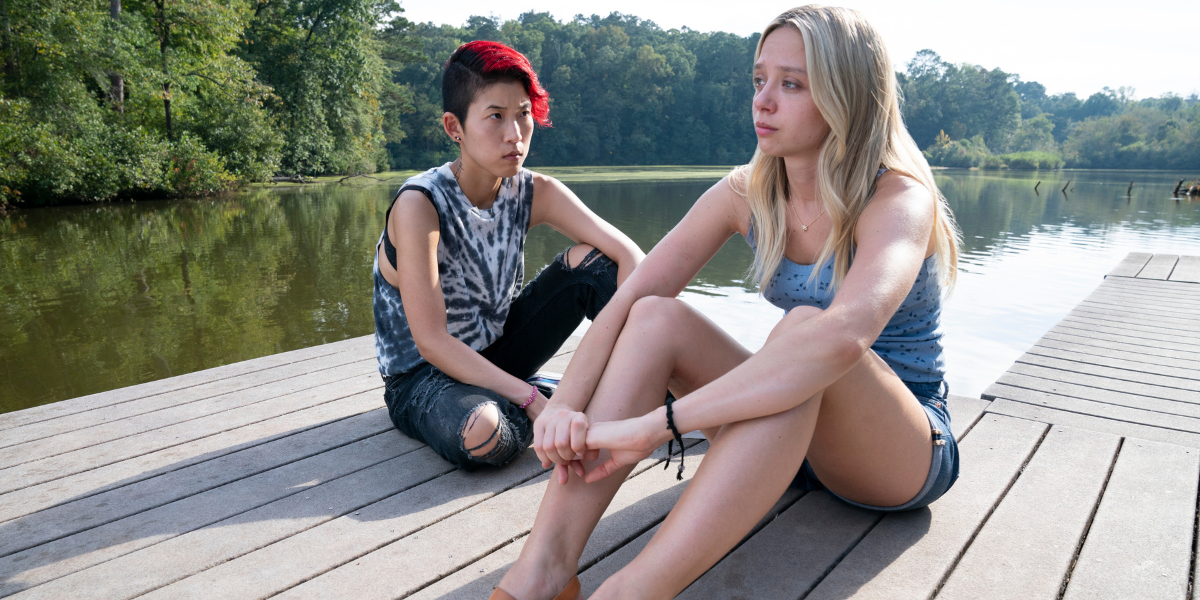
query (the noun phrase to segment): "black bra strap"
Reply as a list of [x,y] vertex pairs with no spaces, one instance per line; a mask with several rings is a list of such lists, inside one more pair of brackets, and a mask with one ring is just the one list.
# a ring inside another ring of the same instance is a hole
[[423,187],[414,185],[406,185],[399,190],[385,214],[385,223],[382,237],[385,256],[393,268],[397,270],[397,251],[388,234],[388,223],[390,219],[390,213],[396,201],[403,192],[410,190],[416,190],[421,192],[433,203],[432,193],[427,189]]

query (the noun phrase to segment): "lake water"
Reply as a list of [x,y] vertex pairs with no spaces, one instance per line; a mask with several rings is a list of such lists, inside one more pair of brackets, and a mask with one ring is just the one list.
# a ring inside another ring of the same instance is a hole
[[[0,220],[0,413],[369,333],[373,330],[370,274],[373,247],[398,179],[384,183],[249,190],[214,199],[21,210]],[[955,394],[976,396],[1101,281],[1105,273],[1131,250],[1200,255],[1200,202],[1170,199],[1174,181],[1197,173],[1103,171],[1040,173],[941,171],[936,176],[965,234],[959,282],[943,313],[950,384]],[[545,169],[565,181],[593,210],[629,234],[644,250],[649,250],[725,170],[704,168]],[[742,238],[734,237],[682,295],[752,350],[759,348],[782,313],[761,299],[744,277],[752,255]],[[527,272],[536,272],[569,242],[561,235],[541,226],[530,233],[526,251]],[[1125,195],[1130,178],[1136,182],[1131,198]]]

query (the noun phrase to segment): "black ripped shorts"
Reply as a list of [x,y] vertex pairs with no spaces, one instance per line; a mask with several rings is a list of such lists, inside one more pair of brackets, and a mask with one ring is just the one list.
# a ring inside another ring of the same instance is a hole
[[[524,451],[532,441],[532,423],[523,410],[492,391],[456,381],[428,362],[407,373],[386,377],[384,398],[393,424],[405,435],[423,442],[440,455],[460,468],[471,470],[483,465],[504,465]],[[565,262],[565,251],[523,288],[518,298],[512,302],[502,336],[480,353],[507,373],[524,380],[529,378],[548,361],[585,318],[594,319],[615,293],[617,286],[617,264],[594,249],[579,265],[569,268]],[[468,421],[477,410],[489,403],[496,405],[501,416],[499,426],[479,448],[466,448],[462,435]],[[485,454],[476,457],[472,452],[489,445],[498,438],[498,443]]]

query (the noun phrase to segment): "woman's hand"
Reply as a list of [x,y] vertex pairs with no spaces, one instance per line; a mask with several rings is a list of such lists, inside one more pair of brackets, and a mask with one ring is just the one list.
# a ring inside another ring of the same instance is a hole
[[665,411],[657,410],[641,417],[617,421],[594,423],[586,432],[586,447],[588,451],[609,450],[610,458],[586,473],[584,482],[591,483],[606,478],[626,466],[635,464],[651,455],[660,445],[672,436],[665,426]]
[[569,476],[568,467],[582,477],[584,473],[581,461],[589,454],[585,442],[590,421],[585,413],[573,411],[569,407],[559,404],[550,404],[544,408],[534,423],[534,449],[542,463],[543,468],[555,464],[555,474],[561,484],[566,484]]

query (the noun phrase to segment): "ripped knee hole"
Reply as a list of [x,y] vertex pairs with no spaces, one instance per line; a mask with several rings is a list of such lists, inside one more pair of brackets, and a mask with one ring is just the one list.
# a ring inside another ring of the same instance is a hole
[[463,445],[466,452],[477,458],[486,456],[494,450],[500,441],[500,417],[498,409],[494,403],[488,403],[479,406],[469,414],[460,434],[463,440]]

